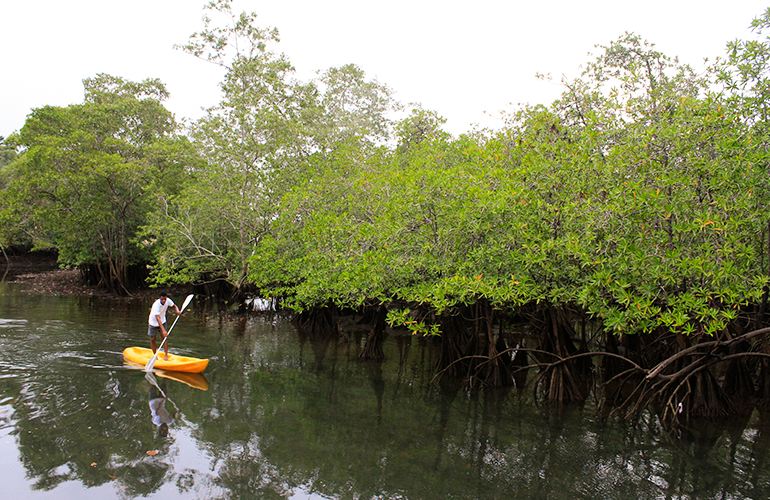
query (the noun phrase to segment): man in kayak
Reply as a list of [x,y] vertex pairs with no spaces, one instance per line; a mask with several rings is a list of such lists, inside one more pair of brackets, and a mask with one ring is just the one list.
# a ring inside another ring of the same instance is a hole
[[[166,327],[166,311],[172,305],[177,315],[181,314],[180,310],[174,302],[167,296],[166,292],[160,292],[159,297],[153,304],[149,316],[149,325],[148,334],[151,339],[151,347],[154,354],[157,350],[156,336],[159,332],[165,340],[168,334]],[[165,360],[168,360],[168,342],[164,343]]]

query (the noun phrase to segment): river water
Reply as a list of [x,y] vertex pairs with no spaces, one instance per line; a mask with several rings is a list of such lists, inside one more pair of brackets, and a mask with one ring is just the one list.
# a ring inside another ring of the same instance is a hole
[[[211,359],[203,376],[183,380],[155,377],[166,400],[139,369],[124,365],[122,350],[131,345],[147,346],[146,320],[150,304],[140,301],[24,294],[20,284],[0,284],[0,499],[91,499],[128,498],[187,499],[512,499],[767,499],[770,495],[770,410],[731,418],[713,425],[703,422],[699,438],[663,432],[651,413],[624,422],[593,402],[560,410],[534,403],[530,388],[467,392],[462,386],[434,383],[432,367],[437,353],[430,341],[409,337],[388,337],[384,348],[386,359],[381,364],[358,360],[364,339],[354,334],[349,341],[303,339],[286,318],[264,317],[241,319],[222,315],[201,300],[194,300],[169,337],[172,352]],[[167,432],[153,422],[150,400],[171,420]]]

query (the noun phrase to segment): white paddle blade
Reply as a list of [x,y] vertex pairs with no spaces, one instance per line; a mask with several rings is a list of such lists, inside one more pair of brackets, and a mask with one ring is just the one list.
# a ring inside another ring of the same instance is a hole
[[145,366],[145,372],[149,373],[153,370],[156,360],[157,362],[158,352],[160,351],[156,351],[150,359]]
[[195,294],[191,294],[187,296],[180,310],[180,313],[187,307],[193,298]]

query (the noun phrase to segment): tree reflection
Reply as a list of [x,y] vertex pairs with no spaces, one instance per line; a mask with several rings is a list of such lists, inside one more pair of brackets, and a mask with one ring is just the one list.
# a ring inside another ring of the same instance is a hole
[[[122,498],[149,496],[171,486],[183,496],[214,498],[285,498],[298,490],[328,498],[357,499],[398,496],[411,499],[476,498],[711,498],[770,497],[770,423],[767,411],[755,411],[713,426],[699,422],[697,435],[680,436],[662,431],[655,413],[641,413],[628,422],[600,411],[592,398],[581,406],[537,406],[528,387],[468,389],[460,379],[443,378],[436,384],[433,377],[439,353],[436,342],[420,338],[388,335],[383,345],[385,360],[365,361],[358,358],[364,337],[299,338],[292,326],[275,327],[273,323],[228,324],[216,318],[205,324],[200,336],[210,339],[206,348],[217,356],[209,374],[211,390],[200,390],[173,380],[159,379],[156,387],[145,379],[141,371],[49,363],[3,379],[0,398],[13,409],[9,421],[32,489],[48,491],[73,480],[87,487],[111,484]],[[149,403],[160,399],[173,421],[167,436],[159,438]],[[197,448],[197,459],[190,458],[190,448]]]

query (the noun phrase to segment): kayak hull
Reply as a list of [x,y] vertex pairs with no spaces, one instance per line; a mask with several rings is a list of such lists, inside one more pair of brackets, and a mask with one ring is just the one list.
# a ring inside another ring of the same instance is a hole
[[[161,351],[158,356],[153,369],[191,373],[201,373],[207,367],[209,360],[205,359],[169,354],[169,360],[164,360],[165,354]],[[123,352],[124,358],[135,363],[145,366],[153,354],[152,349],[137,347],[128,347]]]

